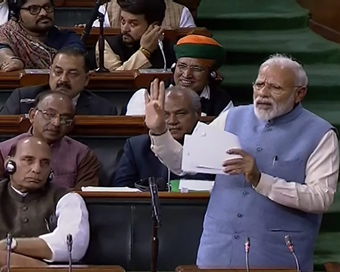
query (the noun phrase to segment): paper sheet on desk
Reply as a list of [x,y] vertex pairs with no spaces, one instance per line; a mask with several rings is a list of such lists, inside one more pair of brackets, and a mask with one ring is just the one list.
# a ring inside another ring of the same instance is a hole
[[139,189],[126,187],[100,187],[89,186],[85,187],[81,187],[81,190],[87,192],[141,192]]
[[185,135],[183,148],[182,167],[183,171],[190,172],[216,174],[224,174],[222,170],[222,164],[224,160],[240,157],[237,155],[230,155],[225,152],[232,148],[241,148],[238,137],[235,135],[218,129],[200,122],[199,121],[192,135]]

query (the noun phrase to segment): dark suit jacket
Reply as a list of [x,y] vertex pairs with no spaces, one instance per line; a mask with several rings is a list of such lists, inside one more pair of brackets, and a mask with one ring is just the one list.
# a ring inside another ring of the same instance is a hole
[[225,90],[220,87],[215,85],[216,84],[211,84],[209,85],[210,89],[210,99],[202,98],[201,96],[201,102],[202,112],[207,114],[207,116],[218,116],[225,108],[230,102],[231,101],[231,97],[229,95]]
[[[24,103],[19,101],[22,99],[35,99],[37,95],[44,91],[49,90],[49,85],[40,85],[38,86],[34,86],[15,89],[7,100],[6,103],[0,111],[0,115],[10,115],[27,114],[33,103]],[[103,98],[98,96],[93,93],[86,90],[83,90],[80,95],[76,107],[76,115],[117,115],[117,111],[116,107],[112,105],[107,101]]]
[[[150,147],[151,141],[148,135],[141,135],[127,139],[124,148],[124,152],[121,157],[112,182],[111,181],[111,186],[122,187],[126,186],[130,187],[134,187],[134,183],[139,180],[150,177],[155,177],[156,179],[160,177],[167,181],[168,181],[168,168],[162,164],[152,151]],[[212,175],[206,174],[187,175],[180,177],[172,173],[170,175],[170,180],[181,179],[179,178],[206,180],[214,180],[216,176]]]

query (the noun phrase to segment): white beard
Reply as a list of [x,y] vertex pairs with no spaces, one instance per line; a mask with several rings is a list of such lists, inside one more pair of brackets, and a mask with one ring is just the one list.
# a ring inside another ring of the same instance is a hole
[[259,120],[266,121],[272,120],[274,118],[285,114],[292,110],[294,103],[294,92],[286,101],[279,104],[274,100],[271,98],[264,99],[263,101],[270,103],[271,103],[272,107],[273,108],[269,110],[265,110],[257,108],[257,103],[260,99],[259,98],[255,99],[255,96],[253,100],[254,106],[254,113]]

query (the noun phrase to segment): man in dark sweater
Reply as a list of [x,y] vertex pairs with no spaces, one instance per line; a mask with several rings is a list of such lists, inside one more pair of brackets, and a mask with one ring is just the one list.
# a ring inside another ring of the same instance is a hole
[[[202,116],[217,116],[223,111],[227,110],[233,106],[231,98],[227,92],[217,85],[217,78],[218,75],[217,70],[224,62],[226,53],[224,49],[218,42],[211,38],[199,35],[188,35],[178,41],[175,47],[175,51],[177,59],[177,63],[173,70],[173,78],[171,85],[186,87],[195,91],[200,97],[202,108]],[[144,115],[144,109],[145,105],[144,96],[145,89],[140,89],[131,98],[127,106],[127,111],[126,115]]]
[[106,100],[84,89],[87,85],[89,81],[89,62],[86,53],[76,48],[64,48],[58,52],[54,59],[50,70],[49,81],[49,85],[44,85],[19,88],[14,90],[4,106],[0,111],[0,115],[8,115],[27,114],[33,104],[35,97],[44,91],[50,90],[64,93],[71,98],[76,109],[76,115],[116,115],[117,111],[116,107]]
[[[104,54],[104,66],[111,71],[118,70],[129,70],[151,68],[164,68],[165,65],[161,49],[163,50],[167,68],[169,68],[176,60],[175,54],[173,48],[173,43],[166,39],[163,39],[163,33],[164,29],[160,27],[165,15],[166,5],[164,1],[160,0],[116,0],[121,9],[121,35],[113,37],[106,38]],[[98,44],[96,50],[97,64],[99,56]]]
[[[214,175],[201,174],[193,175],[188,175],[180,177],[174,174],[163,165],[154,154],[150,148],[151,144],[149,135],[142,135],[140,136],[132,137],[127,140],[124,148],[124,152],[121,158],[116,171],[113,182],[110,184],[113,186],[123,186],[134,187],[135,182],[149,177],[162,178],[167,182],[178,179],[214,180]],[[174,86],[166,90],[164,107],[167,126],[173,138],[183,144],[185,134],[191,134],[201,114],[201,106],[199,96],[193,91],[189,89],[176,86]],[[158,79],[152,85],[158,84]]]
[[[8,177],[0,182],[0,240],[0,267],[6,266],[6,245],[8,240],[12,252],[11,257],[11,266],[45,266],[47,262],[68,262],[68,253],[66,239],[66,234],[71,234],[73,238],[73,244],[72,255],[75,262],[85,255],[89,241],[89,231],[88,212],[84,201],[77,193],[70,193],[67,189],[59,187],[51,183],[53,176],[51,168],[51,159],[52,153],[48,144],[33,136],[29,136],[20,140],[12,146],[10,153],[5,162],[5,167]],[[11,237],[6,239],[8,232]]]

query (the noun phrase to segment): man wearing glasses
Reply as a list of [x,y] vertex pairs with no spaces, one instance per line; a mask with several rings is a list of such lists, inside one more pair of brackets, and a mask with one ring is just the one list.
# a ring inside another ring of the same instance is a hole
[[[219,87],[217,83],[217,70],[224,62],[226,53],[223,47],[217,42],[211,38],[199,35],[188,35],[178,41],[174,48],[177,60],[175,67],[173,67],[173,78],[171,85],[186,87],[196,92],[201,97],[202,112],[202,116],[217,116],[223,111],[233,107],[231,99],[227,92]],[[144,115],[144,95],[145,89],[141,89],[134,94],[127,105],[127,111],[126,115]]]
[[57,92],[46,91],[38,95],[33,106],[29,112],[30,121],[32,125],[28,132],[8,140],[0,143],[0,177],[4,175],[3,162],[9,154],[11,146],[24,137],[32,135],[41,139],[50,145],[53,154],[51,162],[51,166],[54,172],[54,177],[52,182],[62,187],[73,188],[80,188],[83,186],[98,186],[99,163],[93,152],[85,145],[75,140],[65,136],[69,131],[72,124],[75,111],[72,101],[67,95]]
[[24,69],[48,69],[51,64],[53,57],[59,49],[66,47],[76,47],[85,51],[85,46],[78,36],[74,32],[66,30],[60,31],[54,24],[54,6],[52,0],[14,0],[10,3],[10,8],[13,13],[13,18],[8,22],[0,27],[0,70],[7,71],[14,71]]

